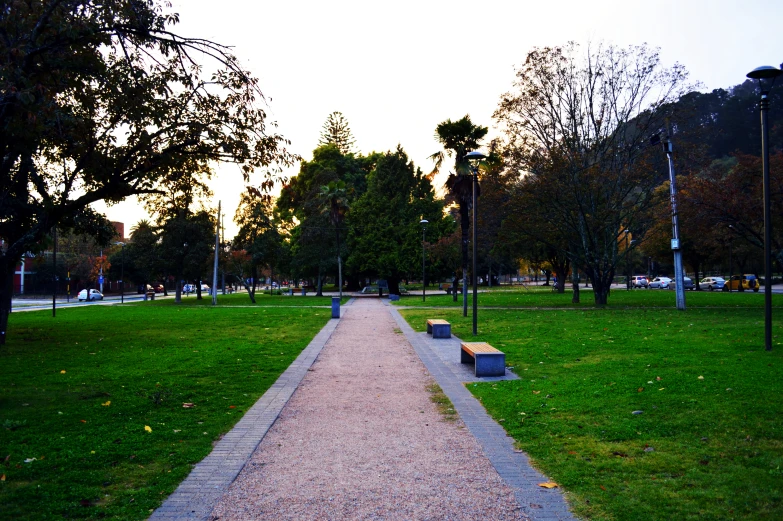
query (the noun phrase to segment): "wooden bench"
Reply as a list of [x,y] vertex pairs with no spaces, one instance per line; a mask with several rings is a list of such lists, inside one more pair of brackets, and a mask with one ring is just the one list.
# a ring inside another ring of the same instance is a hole
[[474,362],[476,377],[495,376],[505,376],[505,354],[485,342],[463,342],[461,345],[461,363],[467,363]]
[[445,320],[439,319],[428,319],[427,322],[427,333],[432,335],[433,338],[451,338],[450,323]]

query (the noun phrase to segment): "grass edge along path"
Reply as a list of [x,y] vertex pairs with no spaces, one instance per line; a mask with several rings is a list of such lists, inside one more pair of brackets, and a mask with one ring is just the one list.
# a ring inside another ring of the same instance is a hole
[[60,310],[54,320],[46,311],[15,314],[10,323],[9,340],[0,353],[0,476],[0,510],[3,518],[25,520],[64,519],[145,519],[187,477],[193,465],[209,454],[213,445],[274,382],[331,317],[324,308],[242,307],[195,305],[179,305],[162,300],[154,305],[96,306]]
[[[684,313],[671,309],[539,310],[480,310],[479,337],[471,336],[472,319],[453,309],[400,309],[400,313],[415,330],[422,331],[426,318],[444,318],[452,323],[452,333],[461,338],[485,341],[506,352],[506,361],[522,380],[467,385],[472,392],[543,473],[553,478],[565,491],[575,514],[585,519],[629,520],[648,519],[738,519],[771,520],[783,518],[783,407],[777,398],[783,393],[783,351],[779,346],[770,353],[763,351],[763,316],[760,309],[690,309]],[[775,319],[776,342],[781,338],[781,320]]]

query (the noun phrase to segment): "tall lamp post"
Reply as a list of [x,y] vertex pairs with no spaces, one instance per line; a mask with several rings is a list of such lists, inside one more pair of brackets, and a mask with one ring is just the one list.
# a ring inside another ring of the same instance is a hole
[[629,238],[628,238],[630,231],[627,229],[624,230],[625,238],[625,249],[626,287],[627,291],[630,291],[631,287],[631,271],[629,265]]
[[477,208],[478,186],[478,167],[482,160],[486,159],[485,155],[477,151],[473,151],[466,154],[465,158],[471,166],[472,174],[472,206],[473,210],[472,221],[472,267],[473,289],[473,335],[477,336],[477,274],[476,270],[477,256]]
[[783,73],[780,69],[770,66],[760,66],[747,74],[748,78],[757,80],[761,91],[760,106],[762,141],[763,181],[764,227],[765,290],[765,349],[769,352],[772,348],[772,313],[771,294],[772,276],[771,253],[771,229],[770,198],[769,149],[769,141],[767,115],[769,108],[769,101],[768,96],[776,78]]
[[733,235],[734,229],[733,225],[727,225],[731,231],[729,246],[729,277],[728,284],[729,292],[731,292],[731,283],[733,276],[733,258],[732,254],[733,244]]
[[121,299],[121,303],[124,303],[124,250],[125,242],[116,242],[115,245],[121,245],[121,277],[120,281]]
[[673,145],[669,135],[662,141],[659,133],[652,137],[650,141],[651,145],[662,144],[667,157],[670,185],[670,196],[672,220],[672,231],[671,248],[673,252],[674,260],[676,309],[684,311],[686,308],[686,303],[684,285],[684,270],[682,260],[682,253],[680,243],[678,217],[676,181],[673,158]]
[[426,275],[425,252],[426,230],[426,226],[428,223],[427,219],[423,219],[419,222],[422,226],[422,284],[422,299],[424,303],[426,300]]

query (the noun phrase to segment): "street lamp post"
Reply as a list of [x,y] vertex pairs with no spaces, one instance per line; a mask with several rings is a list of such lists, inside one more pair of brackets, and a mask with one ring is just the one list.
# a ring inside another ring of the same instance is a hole
[[631,288],[631,271],[629,265],[629,238],[628,238],[630,231],[627,229],[624,230],[625,238],[625,247],[626,281],[626,288],[629,292]]
[[473,176],[472,183],[472,206],[473,210],[472,221],[472,254],[473,302],[473,335],[477,336],[477,274],[476,270],[477,256],[477,208],[478,186],[478,167],[482,160],[486,159],[485,155],[477,151],[473,151],[466,154],[465,158],[469,163],[471,167]]
[[662,141],[659,133],[652,137],[651,142],[652,145],[662,144],[667,157],[670,185],[670,195],[672,222],[672,231],[671,248],[673,252],[674,259],[675,281],[675,289],[676,309],[683,311],[686,309],[686,305],[684,285],[684,271],[679,230],[678,217],[676,180],[673,157],[673,145],[669,135]]
[[[733,274],[733,258],[732,254],[733,244],[733,233],[731,233],[730,237],[729,248],[729,278],[728,282],[729,292],[731,292],[731,282]],[[732,232],[734,231],[734,227],[730,224],[729,227]]]
[[422,284],[422,299],[424,303],[426,300],[426,275],[425,252],[426,230],[426,226],[429,222],[425,219],[421,219],[420,223],[422,226]]
[[121,277],[120,281],[121,299],[121,303],[124,303],[124,250],[125,242],[116,242],[115,245],[121,245]]
[[748,73],[747,77],[758,81],[761,92],[760,106],[762,141],[763,181],[764,227],[765,290],[765,349],[769,352],[772,348],[772,322],[771,288],[772,282],[771,244],[770,184],[769,161],[769,141],[767,115],[769,108],[769,92],[778,76],[783,73],[780,69],[770,66],[761,66]]

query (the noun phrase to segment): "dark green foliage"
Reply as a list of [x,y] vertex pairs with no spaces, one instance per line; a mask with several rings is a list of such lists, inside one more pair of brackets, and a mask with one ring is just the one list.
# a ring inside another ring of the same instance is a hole
[[434,243],[442,234],[449,232],[450,220],[444,219],[442,202],[436,200],[433,188],[429,180],[416,168],[400,146],[394,152],[388,152],[378,159],[375,168],[368,177],[368,190],[354,203],[348,216],[349,242],[351,254],[347,262],[349,267],[388,280],[390,293],[399,294],[399,284],[402,279],[421,272],[422,232],[420,222],[423,217],[430,222],[427,226],[429,241]]

